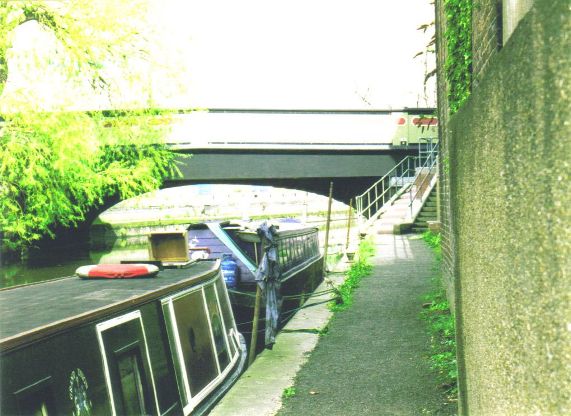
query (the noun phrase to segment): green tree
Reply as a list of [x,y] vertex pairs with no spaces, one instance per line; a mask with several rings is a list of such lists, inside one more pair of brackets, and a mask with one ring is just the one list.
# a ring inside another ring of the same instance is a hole
[[[165,177],[178,174],[173,155],[161,142],[168,128],[168,114],[157,115],[150,111],[123,111],[119,114],[76,111],[69,108],[39,108],[29,94],[21,96],[3,96],[0,131],[0,227],[3,245],[12,250],[25,248],[44,235],[52,235],[55,225],[72,226],[83,220],[88,210],[114,194],[126,198],[158,188]],[[16,29],[33,20],[55,38],[57,45],[64,53],[57,66],[68,79],[87,80],[95,94],[114,89],[111,74],[123,73],[133,60],[144,58],[145,39],[140,29],[144,24],[145,4],[139,1],[98,0],[94,2],[76,0],[64,2],[0,1],[0,95],[10,81],[10,50]],[[39,59],[36,70],[43,71],[45,63]]]

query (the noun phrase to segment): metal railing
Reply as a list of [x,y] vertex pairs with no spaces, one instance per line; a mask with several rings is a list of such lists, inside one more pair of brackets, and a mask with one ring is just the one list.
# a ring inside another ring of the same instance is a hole
[[438,153],[438,143],[432,143],[431,141],[427,143],[427,147],[422,152],[419,148],[419,162],[423,163],[416,168],[415,180],[409,189],[409,205],[411,212],[411,218],[413,215],[413,205],[415,200],[422,204],[423,200],[428,194],[426,191],[429,187],[432,180],[435,177],[437,169]]
[[410,184],[414,179],[417,156],[407,156],[394,167],[385,175],[370,187],[362,194],[356,197],[356,209],[360,224],[363,224],[365,219],[372,220],[383,206],[395,196],[399,189]]
[[[417,156],[407,156],[403,159],[385,175],[360,195],[356,197],[356,210],[360,225],[365,226],[376,219],[381,212],[381,208],[386,204],[393,201],[404,188],[409,187],[412,209],[412,189],[414,184],[419,181],[419,176],[423,170],[427,167],[431,169],[435,166],[437,161],[438,143],[434,143],[430,139],[426,145],[419,145],[419,152]],[[414,194],[415,198],[418,194],[420,188],[416,188]],[[421,178],[421,185],[424,184],[425,178]]]

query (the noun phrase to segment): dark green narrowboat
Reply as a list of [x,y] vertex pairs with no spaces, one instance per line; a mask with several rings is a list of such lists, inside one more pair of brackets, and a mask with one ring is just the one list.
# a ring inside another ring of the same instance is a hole
[[193,415],[206,413],[243,371],[246,355],[245,341],[237,329],[226,288],[220,272],[220,261],[204,260],[192,263],[183,268],[163,269],[153,278],[127,279],[83,279],[72,277],[31,285],[16,287],[0,291],[0,378],[0,415],[95,415]]

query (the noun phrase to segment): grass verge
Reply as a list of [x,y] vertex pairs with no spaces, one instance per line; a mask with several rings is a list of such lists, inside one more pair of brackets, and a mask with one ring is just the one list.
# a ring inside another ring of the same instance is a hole
[[435,251],[437,262],[435,269],[438,273],[432,278],[433,286],[431,291],[424,296],[424,309],[421,315],[427,324],[431,342],[431,354],[429,358],[432,369],[436,371],[440,387],[444,389],[447,397],[450,402],[456,401],[458,396],[455,328],[455,316],[451,313],[443,284],[440,270],[441,258],[440,235],[429,232],[423,233],[423,240]]
[[375,247],[373,242],[369,240],[363,240],[360,244],[356,259],[346,273],[347,277],[342,285],[334,289],[336,295],[329,305],[330,310],[334,312],[345,310],[352,304],[354,290],[358,287],[362,279],[370,274],[372,270],[372,266],[369,261],[369,258],[373,256],[375,252]]

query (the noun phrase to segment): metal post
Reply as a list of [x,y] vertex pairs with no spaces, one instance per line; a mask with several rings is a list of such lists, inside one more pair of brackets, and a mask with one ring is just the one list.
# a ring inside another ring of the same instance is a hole
[[351,225],[352,205],[352,197],[349,202],[348,212],[347,219],[347,234],[346,241],[345,250],[346,252],[348,248],[350,243],[350,233]]
[[437,165],[436,173],[437,177],[436,184],[436,190],[437,200],[436,198],[437,206],[437,221],[441,223],[441,213],[440,184],[439,169]]
[[324,270],[327,271],[327,264],[328,244],[330,227],[331,213],[332,201],[333,185],[333,181],[330,181],[329,198],[328,202],[328,206],[326,226],[325,240],[324,251]]
[[[368,217],[369,219],[371,216],[371,204],[370,197],[371,195],[369,191],[367,194],[368,203],[367,207],[368,213],[369,214]],[[332,181],[330,184],[331,188],[332,186]]]
[[356,207],[358,219],[359,226],[362,226],[363,222],[363,218],[361,196],[357,196],[356,199]]

